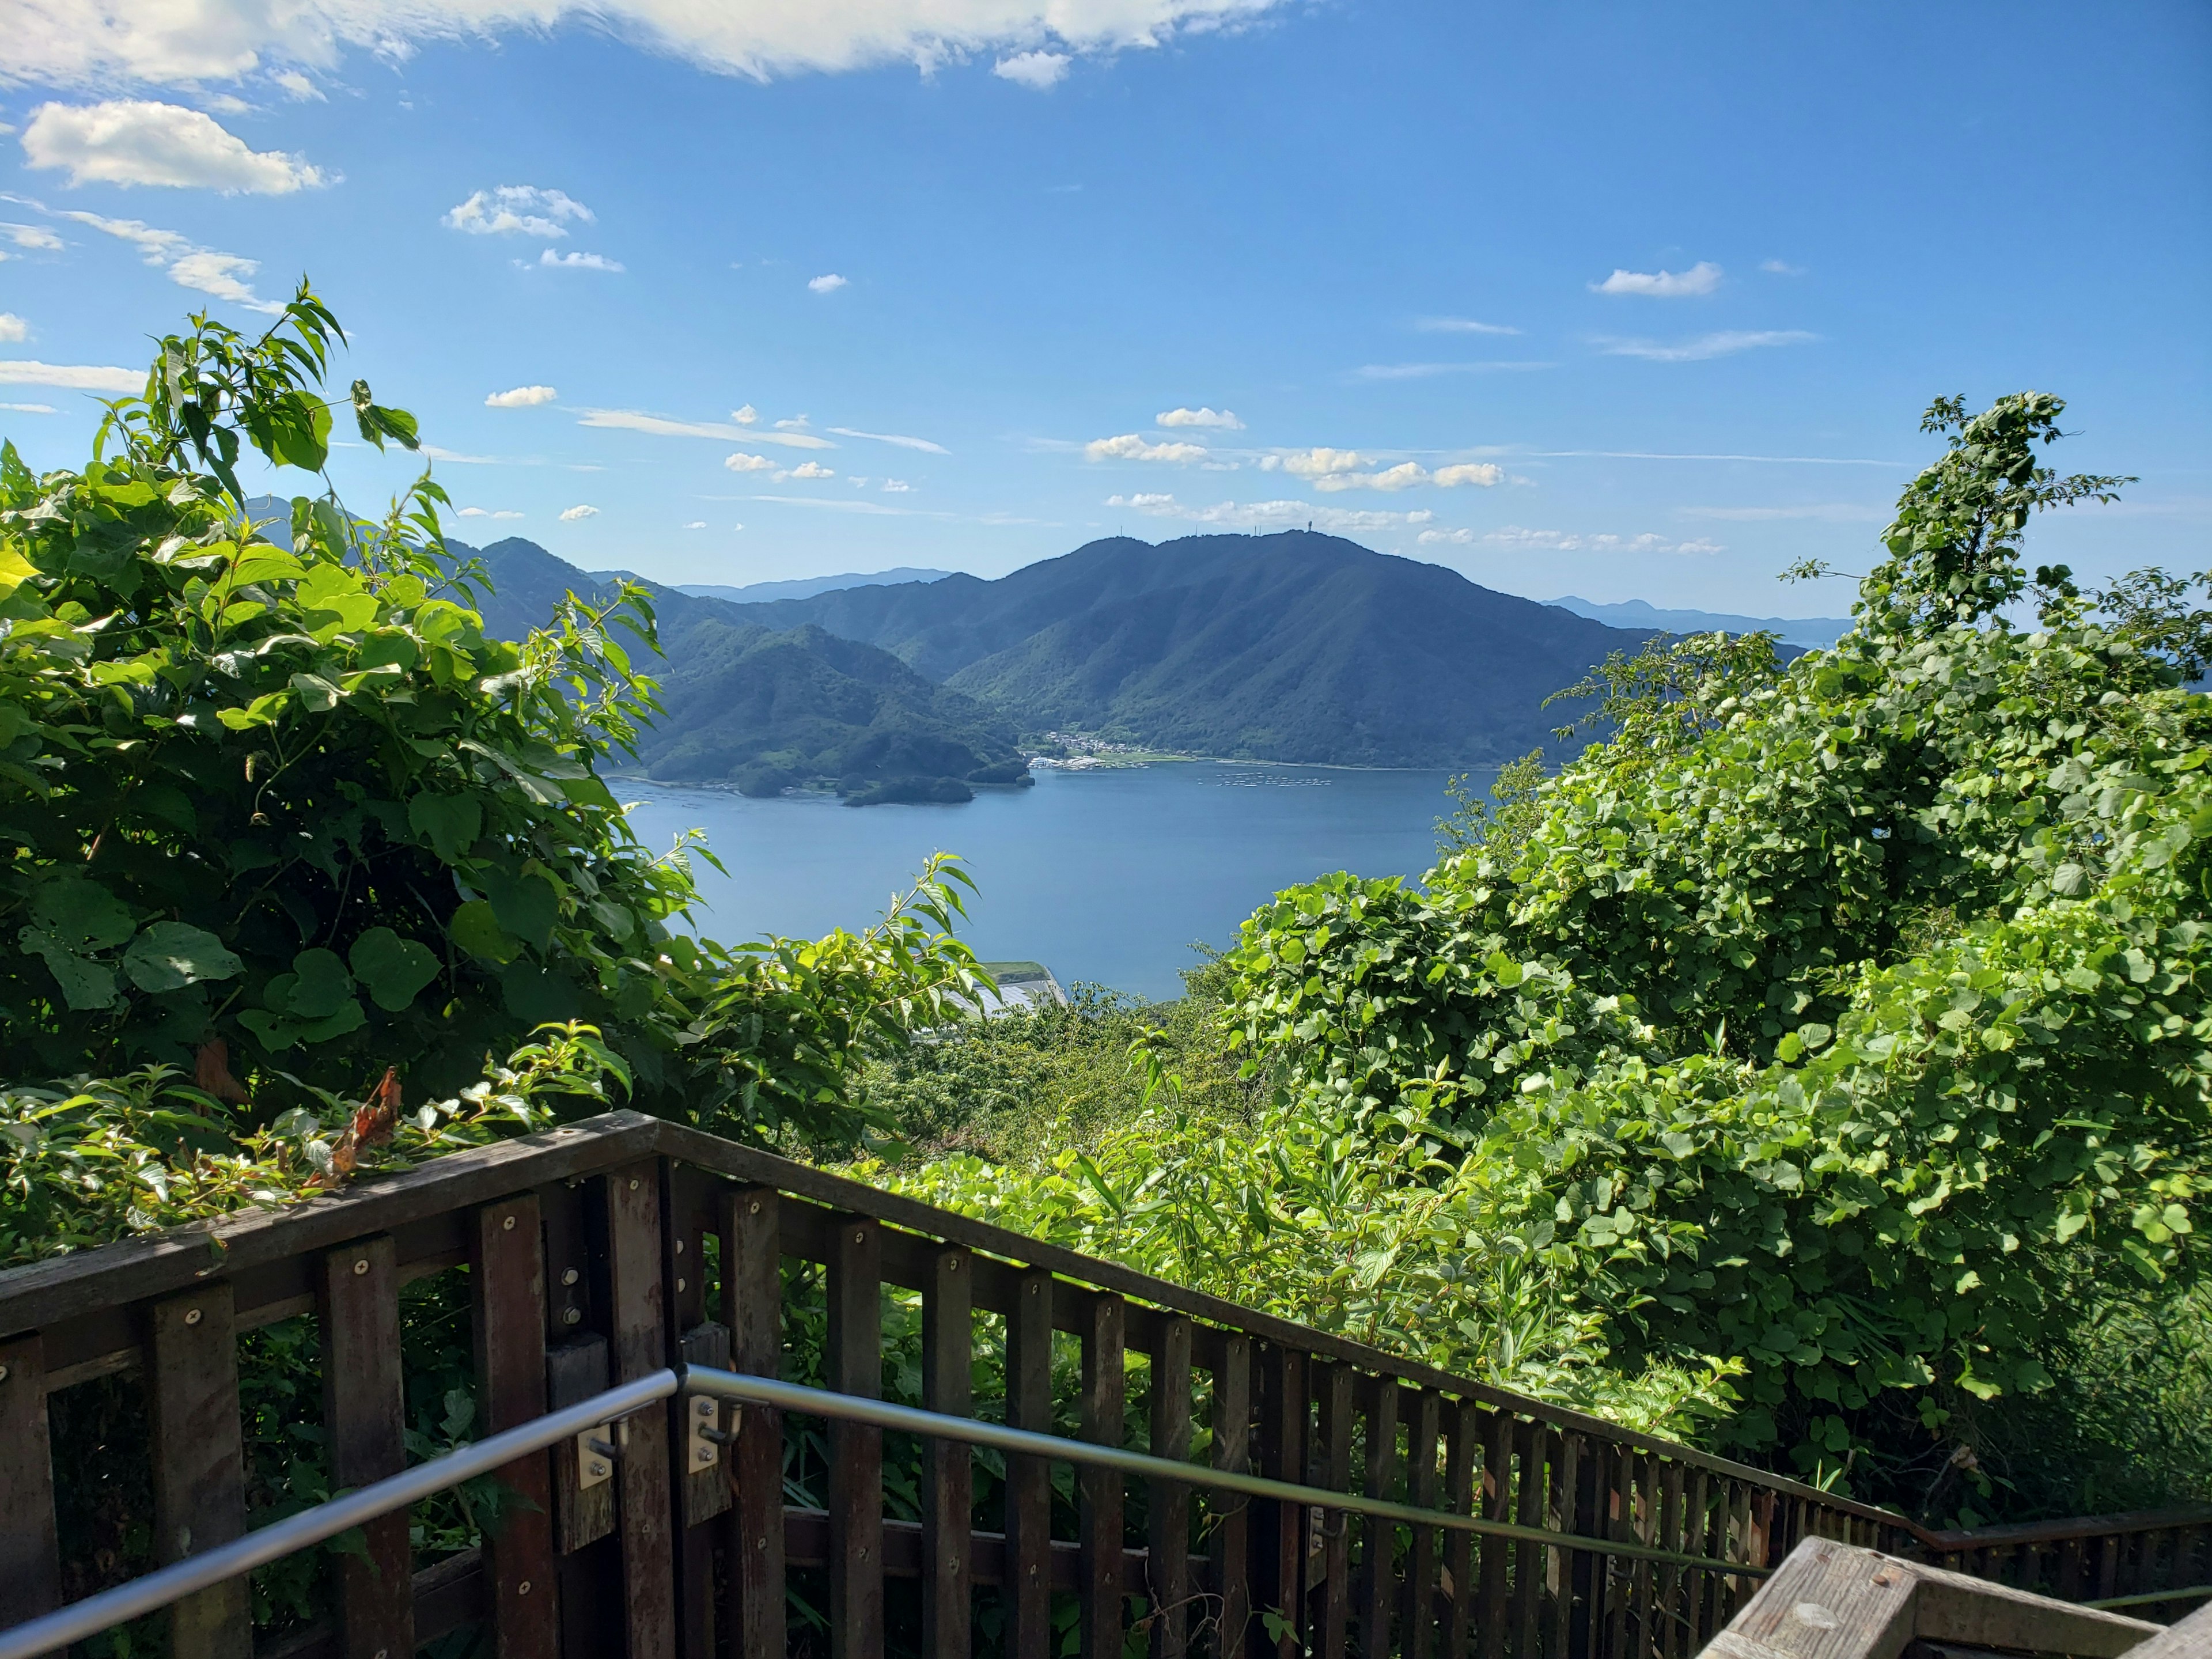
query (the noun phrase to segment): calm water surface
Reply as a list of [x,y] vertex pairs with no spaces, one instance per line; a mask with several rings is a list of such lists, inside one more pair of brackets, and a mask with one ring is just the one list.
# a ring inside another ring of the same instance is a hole
[[1040,769],[1033,789],[981,792],[969,805],[845,807],[833,800],[750,799],[718,791],[629,782],[617,793],[644,802],[631,816],[641,839],[658,849],[684,828],[701,828],[730,875],[700,866],[704,931],[731,943],[766,933],[809,937],[871,922],[933,849],[959,853],[979,888],[963,936],[985,959],[1041,959],[1065,983],[1087,980],[1157,998],[1180,994],[1179,969],[1196,963],[1192,942],[1226,946],[1243,918],[1276,890],[1331,871],[1417,877],[1434,860],[1434,821],[1444,809],[1446,772],[1337,770],[1199,762],[1088,773]]

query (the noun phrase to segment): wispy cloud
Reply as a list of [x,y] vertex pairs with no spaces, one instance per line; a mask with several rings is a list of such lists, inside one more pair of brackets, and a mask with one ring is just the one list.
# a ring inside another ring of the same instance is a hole
[[610,273],[623,273],[627,267],[621,262],[595,252],[574,252],[557,253],[550,246],[542,250],[538,264],[543,268],[587,270]]
[[27,339],[30,331],[28,323],[21,316],[0,311],[0,342],[20,343]]
[[1701,262],[1680,274],[1662,270],[1650,273],[1617,269],[1604,281],[1589,284],[1591,290],[1607,295],[1666,298],[1697,297],[1710,295],[1717,289],[1724,274],[1722,267],[1711,262]]
[[635,410],[591,409],[580,412],[579,424],[588,428],[631,430],[656,435],[692,437],[762,444],[809,450],[830,450],[838,447],[830,441],[810,434],[765,432],[731,424],[679,421]]
[[457,465],[508,465],[502,458],[477,455],[450,450],[434,444],[425,443],[420,447],[420,453],[429,459]]
[[835,471],[811,459],[791,470],[776,471],[775,480],[779,483],[792,479],[809,480],[823,479],[836,477]]
[[1226,430],[1243,430],[1245,423],[1229,410],[1216,410],[1208,406],[1194,409],[1179,407],[1156,415],[1155,425],[1162,428],[1198,428]]
[[1047,91],[1064,79],[1072,59],[1068,55],[1041,50],[1030,50],[1000,58],[994,66],[994,75],[1037,91]]
[[532,384],[489,394],[484,399],[485,406],[496,409],[514,409],[539,405],[554,402],[558,395],[556,388],[550,386]]
[[1627,537],[1608,533],[1585,533],[1510,526],[1482,534],[1481,544],[1510,550],[1605,553],[1710,555],[1724,550],[1723,544],[1703,539],[1677,540],[1650,532]]
[[1778,258],[1771,258],[1762,262],[1759,268],[1761,271],[1770,274],[1791,276],[1807,275],[1807,267],[1791,264]]
[[52,231],[40,226],[0,222],[0,239],[25,250],[50,252],[61,250],[64,246],[62,240]]
[[1888,468],[1906,468],[1912,463],[1865,458],[1838,458],[1798,456],[1774,456],[1742,453],[1720,453],[1573,450],[1555,452],[1526,451],[1530,459],[1616,459],[1660,461],[1864,466]]
[[1204,460],[1209,453],[1203,446],[1177,441],[1151,443],[1135,433],[1090,441],[1084,447],[1087,460],[1124,459],[1155,463],[1185,464]]
[[1291,499],[1243,503],[1224,501],[1208,506],[1182,503],[1170,493],[1109,496],[1104,505],[1128,508],[1152,516],[1234,528],[1301,529],[1308,525],[1334,533],[1361,533],[1410,528],[1431,522],[1435,514],[1425,508],[1405,512],[1336,508]]
[[1778,331],[1722,331],[1678,342],[1595,336],[1593,342],[1603,354],[1662,362],[1679,362],[1705,361],[1753,349],[1811,343],[1820,337],[1803,330]]
[[148,264],[164,269],[177,284],[265,314],[279,314],[283,307],[279,303],[260,300],[246,280],[258,271],[258,261],[198,246],[181,233],[154,227],[140,220],[113,218],[83,210],[64,210],[60,216],[136,246]]
[[58,412],[54,406],[39,403],[18,402],[0,402],[0,411],[41,415],[52,415]]
[[161,102],[117,100],[87,106],[42,105],[33,112],[21,138],[27,163],[32,169],[64,169],[74,186],[88,183],[211,189],[228,193],[285,194],[331,183],[328,176],[298,156],[276,152],[257,152],[204,112]]
[[143,370],[111,367],[48,364],[36,360],[0,360],[0,385],[35,385],[76,390],[132,394],[143,392],[148,377]]
[[1355,372],[1357,379],[1373,380],[1396,380],[1421,379],[1449,374],[1546,371],[1557,366],[1554,362],[1536,361],[1481,361],[1478,362],[1435,362],[1364,365]]
[[1310,481],[1314,489],[1328,494],[1363,489],[1389,492],[1419,487],[1492,487],[1506,480],[1504,469],[1492,463],[1456,463],[1431,471],[1411,459],[1385,467],[1358,451],[1317,447],[1311,449],[1275,453],[1261,458],[1261,471],[1280,470]]
[[818,295],[832,293],[848,285],[848,280],[840,274],[827,273],[810,279],[807,283],[808,289]]
[[464,518],[483,518],[496,520],[516,520],[526,517],[521,512],[511,510],[489,510],[476,506],[469,506],[458,509],[458,516]]
[[1415,327],[1421,331],[1503,336],[1520,336],[1524,331],[1516,327],[1455,317],[1431,316],[1417,319]]
[[933,454],[950,454],[950,451],[936,442],[922,438],[907,435],[874,433],[842,427],[831,427],[825,429],[840,436],[866,440]]
[[1838,523],[1877,523],[1887,520],[1893,509],[1869,504],[1828,502],[1775,506],[1746,507],[1690,506],[1677,510],[1685,518],[1746,522],[1807,520]]
[[473,234],[518,234],[548,239],[566,238],[569,222],[594,222],[594,216],[586,205],[558,190],[530,185],[500,185],[490,191],[478,190],[448,211],[441,220],[447,227]]
[[558,515],[560,521],[571,522],[585,520],[599,514],[600,509],[596,506],[586,504],[579,504],[562,510]]

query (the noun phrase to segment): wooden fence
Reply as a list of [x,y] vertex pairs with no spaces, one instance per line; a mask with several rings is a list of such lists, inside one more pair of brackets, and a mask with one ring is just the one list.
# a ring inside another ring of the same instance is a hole
[[[335,1615],[262,1651],[391,1659],[474,1626],[497,1656],[963,1655],[1259,1654],[1510,1659],[1688,1659],[1740,1609],[1763,1575],[1804,1537],[1829,1537],[2088,1600],[2206,1583],[2212,1513],[1953,1535],[1690,1449],[1494,1389],[679,1127],[621,1111],[361,1183],[345,1194],[0,1273],[0,1630],[53,1609],[64,1596],[47,1420],[50,1396],[119,1371],[138,1376],[151,1431],[143,1455],[156,1565],[224,1544],[249,1525],[239,1338],[308,1315],[321,1341],[322,1436],[333,1488],[365,1486],[410,1462],[400,1354],[403,1285],[465,1266],[477,1433],[507,1430],[674,1364],[776,1376],[793,1352],[820,1353],[817,1387],[849,1397],[880,1395],[888,1336],[926,1410],[1146,1450],[1192,1467],[1190,1484],[894,1435],[861,1423],[680,1395],[501,1471],[520,1498],[478,1546],[419,1565],[404,1510],[372,1523],[335,1563]],[[1211,1468],[1406,1503],[1564,1540],[1384,1522],[1310,1504],[1208,1491]],[[253,1654],[246,1587],[236,1581],[180,1602],[168,1616],[177,1659]],[[979,1371],[1004,1397],[975,1397]]]

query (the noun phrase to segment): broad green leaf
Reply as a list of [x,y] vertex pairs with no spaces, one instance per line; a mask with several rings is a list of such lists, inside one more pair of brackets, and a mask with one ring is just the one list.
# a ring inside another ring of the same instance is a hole
[[502,929],[490,902],[478,898],[459,905],[448,921],[448,933],[457,945],[477,957],[496,963],[510,963],[520,954],[523,945]]
[[428,842],[443,862],[457,863],[482,835],[483,808],[474,796],[449,796],[425,793],[415,796],[409,803],[408,817],[411,829]]
[[378,1006],[393,1012],[410,1006],[417,994],[438,976],[441,965],[438,957],[417,940],[401,939],[392,929],[380,927],[366,931],[354,944],[349,954],[351,969]]
[[173,991],[198,981],[227,980],[240,973],[244,963],[210,932],[173,920],[151,922],[131,942],[122,960],[125,971],[141,990],[154,994]]
[[501,928],[531,945],[542,954],[550,949],[552,930],[558,919],[558,896],[551,884],[535,873],[516,877],[490,871],[477,881],[489,901]]
[[77,956],[67,942],[51,933],[27,926],[18,932],[21,948],[42,957],[71,1010],[89,1011],[108,1008],[115,1001],[116,986],[113,972],[105,965]]
[[286,1000],[286,1012],[298,1018],[310,1020],[323,1018],[337,1012],[351,996],[354,984],[343,960],[332,951],[319,946],[299,952],[293,959],[293,970],[297,978]]
[[136,926],[127,908],[106,888],[82,876],[68,875],[42,884],[36,890],[30,908],[34,921],[45,930],[78,951],[94,950],[120,945],[131,937]]

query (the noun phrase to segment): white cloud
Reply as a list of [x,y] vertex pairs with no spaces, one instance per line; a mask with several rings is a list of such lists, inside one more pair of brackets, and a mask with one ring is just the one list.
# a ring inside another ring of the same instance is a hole
[[1048,90],[1063,80],[1072,60],[1068,55],[1041,50],[1030,50],[1003,58],[994,65],[994,75],[1037,91]]
[[1647,339],[1597,337],[1595,343],[1602,353],[1662,362],[1704,361],[1754,349],[1808,343],[1820,337],[1806,331],[1716,331],[1686,341],[1670,343]]
[[579,521],[599,514],[601,510],[595,506],[586,504],[580,504],[563,510],[557,515],[560,520],[565,522]]
[[1331,493],[1365,488],[1390,493],[1430,483],[1430,474],[1417,463],[1407,461],[1382,471],[1332,472],[1314,477],[1313,485],[1316,489]]
[[579,424],[591,428],[631,430],[658,435],[695,437],[764,444],[810,450],[830,450],[838,447],[826,439],[807,434],[750,431],[742,426],[678,421],[635,410],[592,409],[581,411]]
[[623,273],[626,268],[622,263],[597,253],[577,252],[559,254],[549,247],[541,251],[538,265],[548,268],[583,269],[613,273]]
[[1506,480],[1503,468],[1489,463],[1462,463],[1446,465],[1431,472],[1412,460],[1385,467],[1359,451],[1317,447],[1312,449],[1271,453],[1261,459],[1261,471],[1283,471],[1310,481],[1314,489],[1329,494],[1359,489],[1392,492],[1426,485],[1452,488],[1468,484],[1488,488]]
[[1417,362],[1364,365],[1356,373],[1358,379],[1374,380],[1394,380],[1430,378],[1446,374],[1545,371],[1557,366],[1547,361],[1476,361],[1452,362]]
[[1453,317],[1425,317],[1417,320],[1415,326],[1422,331],[1504,336],[1520,336],[1523,331],[1519,328]]
[[949,451],[942,446],[927,439],[905,435],[873,433],[842,427],[832,427],[825,429],[838,435],[872,441],[933,454],[950,454]]
[[1356,451],[1317,447],[1266,458],[1262,463],[1263,470],[1274,470],[1276,465],[1296,476],[1310,478],[1359,469],[1370,465],[1369,458]]
[[21,413],[51,415],[58,412],[54,406],[38,403],[17,402],[0,402],[0,410]]
[[1230,501],[1203,507],[1181,503],[1172,495],[1148,494],[1109,497],[1106,506],[1129,507],[1152,516],[1234,528],[1291,529],[1307,526],[1334,533],[1363,533],[1416,527],[1432,521],[1434,514],[1425,509],[1407,512],[1342,509],[1291,499],[1239,504]]
[[549,386],[532,384],[489,394],[484,400],[485,406],[496,409],[510,409],[534,406],[554,402],[558,394],[556,388]]
[[0,342],[21,342],[28,338],[29,326],[26,319],[14,313],[0,312]]
[[1716,291],[1724,274],[1721,266],[1710,261],[1699,263],[1680,274],[1665,270],[1647,273],[1616,269],[1605,281],[1589,285],[1593,291],[1609,295],[1668,298],[1704,296]]
[[1421,531],[1415,539],[1419,545],[1455,544],[1464,545],[1473,544],[1477,538],[1474,532],[1464,528],[1446,530],[1431,528]]
[[1731,521],[1813,520],[1841,523],[1881,523],[1891,517],[1891,509],[1875,505],[1831,502],[1767,507],[1687,507],[1678,509],[1681,516]]
[[79,107],[48,102],[35,110],[21,139],[29,167],[65,169],[73,185],[91,182],[216,189],[228,193],[285,194],[330,182],[324,173],[299,157],[276,152],[256,152],[205,113],[179,106],[143,100],[112,100]]
[[442,216],[443,225],[473,234],[521,234],[552,240],[568,235],[566,221],[594,222],[594,215],[584,205],[562,191],[530,185],[500,185],[490,191],[478,190]]
[[909,493],[913,487],[906,481],[892,478],[884,479],[880,487],[883,493]]
[[289,70],[273,74],[270,79],[295,101],[326,101],[325,94],[307,76],[296,70]]
[[110,218],[82,210],[64,210],[60,216],[129,242],[138,247],[149,265],[164,265],[193,248],[190,240],[179,233],[153,228],[138,220]]
[[699,520],[688,522],[681,527],[686,531],[694,531],[705,530],[708,526],[706,521]]
[[1202,447],[1185,442],[1148,443],[1137,433],[1091,441],[1084,447],[1086,458],[1093,461],[1109,459],[1132,459],[1136,461],[1185,464],[1205,459],[1210,453]]
[[810,480],[832,477],[836,475],[832,469],[810,460],[795,468],[777,472],[775,476],[777,482],[783,482],[789,479]]
[[178,284],[240,306],[247,309],[274,315],[283,313],[283,304],[258,299],[247,280],[258,271],[259,262],[239,256],[199,250],[185,255],[169,265],[169,276]]
[[641,47],[665,52],[710,70],[759,79],[810,71],[842,71],[902,61],[926,69],[969,55],[1034,50],[1045,38],[1072,52],[1158,46],[1181,29],[1224,26],[1272,10],[1280,0],[822,0],[820,3],[703,5],[690,0],[295,0],[278,5],[248,0],[13,0],[3,80],[76,86],[129,82],[176,85],[235,79],[277,62],[317,70],[333,68],[348,48],[371,48],[388,58],[404,57],[418,43],[523,33],[539,35],[566,21],[595,26]]
[[111,367],[56,365],[33,360],[0,360],[0,385],[37,385],[77,390],[134,394],[143,391],[147,378],[145,371]]
[[502,458],[478,455],[453,451],[427,441],[420,446],[419,453],[427,458],[459,465],[492,465],[508,464]]
[[811,291],[818,294],[830,293],[848,285],[848,279],[836,273],[827,273],[810,279],[807,285]]
[[52,231],[42,227],[0,222],[0,236],[18,247],[35,251],[60,251],[64,246],[62,240]]
[[1777,258],[1771,258],[1762,262],[1759,268],[1761,271],[1770,274],[1794,276],[1805,275],[1807,271],[1807,267],[1791,264]]
[[[507,510],[489,511],[479,507],[470,506],[458,509],[459,516],[465,518],[487,518],[495,520],[514,520],[523,519],[526,515],[520,511]],[[596,512],[595,507],[579,510],[578,516],[585,516]],[[565,513],[563,518],[569,517]]]
[[1463,485],[1472,485],[1485,488],[1492,487],[1504,481],[1506,475],[1499,465],[1486,463],[1470,463],[1449,465],[1437,469],[1432,477],[1433,482],[1440,487],[1449,488]]
[[1207,406],[1194,410],[1184,406],[1156,415],[1155,425],[1162,428],[1197,428],[1228,430],[1243,430],[1245,425],[1234,413],[1224,409],[1218,411]]
[[741,426],[750,427],[757,423],[760,418],[757,410],[749,403],[732,413],[732,419]]
[[1609,533],[1589,534],[1508,526],[1482,536],[1485,544],[1513,550],[1605,553],[1709,555],[1725,550],[1722,545],[1705,539],[1675,541],[1648,532],[1631,538]]
[[728,470],[740,473],[775,470],[775,463],[765,457],[740,452],[732,453],[726,458],[723,464]]
[[802,430],[809,425],[810,420],[806,414],[801,413],[793,416],[775,422],[774,425],[777,430],[793,431]]

